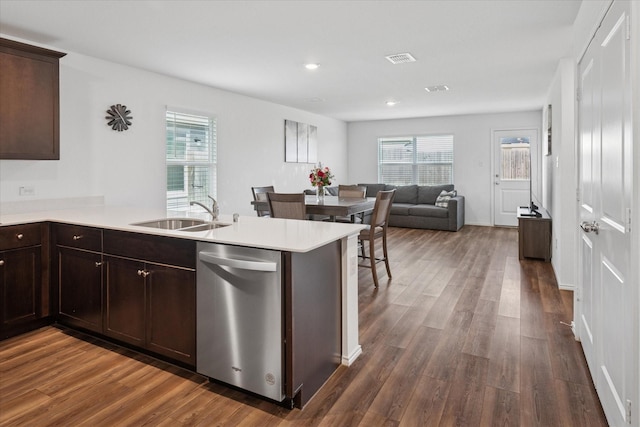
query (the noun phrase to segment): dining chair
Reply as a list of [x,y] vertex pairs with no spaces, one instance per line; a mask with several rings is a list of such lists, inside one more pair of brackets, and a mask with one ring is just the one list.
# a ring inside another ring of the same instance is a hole
[[348,198],[365,198],[367,189],[366,186],[358,185],[338,185],[338,196]]
[[[358,264],[361,266],[371,268],[375,287],[378,287],[378,279],[376,265],[377,262],[384,261],[389,280],[392,278],[388,259],[387,246],[387,235],[388,221],[393,200],[396,189],[387,191],[379,191],[376,196],[376,200],[371,218],[371,224],[365,229],[361,230],[358,237],[363,260],[370,259],[370,265],[362,264]],[[382,238],[382,244],[383,258],[376,258],[375,253],[376,251],[375,240]],[[365,256],[364,241],[368,242],[369,248],[369,256]]]
[[305,197],[304,193],[282,193],[268,192],[267,194],[270,210],[270,216],[273,218],[280,218],[306,220],[306,210]]
[[[364,199],[366,196],[366,186],[358,185],[338,185],[338,197],[351,198],[360,198]],[[364,211],[357,216],[353,215],[346,217],[336,217],[334,222],[342,222],[353,223],[358,222],[362,223],[364,218]]]
[[[254,201],[263,201],[268,202],[267,195],[268,192],[275,192],[274,187],[272,186],[265,186],[263,187],[252,187],[252,190]],[[261,206],[256,206],[257,217],[270,217],[270,212],[268,208],[266,209],[259,207]]]

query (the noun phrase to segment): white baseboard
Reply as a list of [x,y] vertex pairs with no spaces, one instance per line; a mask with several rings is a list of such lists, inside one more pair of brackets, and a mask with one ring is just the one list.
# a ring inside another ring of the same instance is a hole
[[358,345],[352,352],[351,354],[347,356],[343,355],[342,358],[342,365],[349,366],[351,366],[355,361],[362,353],[362,349],[361,345]]
[[576,286],[573,284],[564,284],[558,283],[558,286],[560,290],[574,291],[576,290]]

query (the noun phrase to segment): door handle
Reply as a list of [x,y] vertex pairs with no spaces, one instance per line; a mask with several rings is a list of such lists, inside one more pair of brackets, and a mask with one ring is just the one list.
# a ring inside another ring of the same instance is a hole
[[599,233],[599,225],[595,220],[591,222],[585,221],[581,222],[580,226],[585,233],[594,232],[597,236]]
[[199,254],[199,258],[201,262],[217,265],[247,270],[260,271],[277,271],[277,262],[247,260],[236,259],[218,256],[217,254],[209,252],[201,251]]
[[500,183],[499,182],[495,182],[495,185],[500,185]]

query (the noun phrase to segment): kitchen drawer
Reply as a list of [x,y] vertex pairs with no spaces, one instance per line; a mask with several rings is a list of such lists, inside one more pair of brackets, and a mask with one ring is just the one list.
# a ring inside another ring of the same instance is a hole
[[107,254],[125,257],[157,263],[195,269],[196,263],[196,242],[192,240],[135,233],[110,230],[104,230],[104,248],[103,252]]
[[7,250],[39,245],[41,244],[41,226],[38,222],[34,224],[28,224],[9,226],[0,227],[0,250]]
[[100,252],[102,251],[102,229],[89,227],[63,224],[56,224],[55,229],[56,242],[58,245],[93,251]]

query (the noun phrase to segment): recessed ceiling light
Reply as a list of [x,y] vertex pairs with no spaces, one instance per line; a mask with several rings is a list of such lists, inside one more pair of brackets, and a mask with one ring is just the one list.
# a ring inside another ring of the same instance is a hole
[[394,100],[393,100],[389,100],[384,103],[388,106],[394,106],[399,102]]
[[448,91],[450,90],[449,86],[445,85],[437,85],[433,86],[425,87],[425,89],[427,92],[431,92]]
[[309,70],[315,70],[319,68],[320,64],[316,63],[307,63],[306,65],[305,63],[305,68]]

